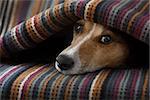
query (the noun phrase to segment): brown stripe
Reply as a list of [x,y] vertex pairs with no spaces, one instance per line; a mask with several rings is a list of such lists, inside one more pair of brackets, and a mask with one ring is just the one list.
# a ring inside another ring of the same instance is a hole
[[41,26],[38,24],[40,24],[39,20],[40,22],[39,17],[39,15],[35,15],[34,20],[34,26],[35,28],[38,32],[43,38],[47,38],[47,37],[42,30]]
[[61,87],[60,86],[62,85],[60,85],[65,76],[63,75],[61,75],[56,81],[55,79],[54,87],[53,85],[51,92],[50,90],[50,94],[52,94],[52,97],[49,99],[57,99],[58,91]]
[[38,43],[38,42],[42,40],[40,39],[39,38],[34,31],[32,27],[32,22],[31,21],[33,20],[30,19],[26,21],[26,26],[27,32],[28,32],[30,37],[31,37],[34,42]]
[[85,13],[87,13],[86,16],[87,14],[86,18],[91,21],[93,21],[94,17],[94,15],[97,5],[102,1],[100,0],[93,0],[91,4],[90,2],[90,6],[88,7],[88,11]]
[[[146,94],[146,90],[148,87],[148,75],[149,75],[147,70],[146,75],[144,81],[144,83],[142,91],[142,99],[140,100],[146,100],[145,96]],[[148,92],[148,91],[147,90],[147,92]]]
[[40,100],[44,100],[44,94],[47,87],[48,82],[52,79],[50,78],[52,78],[58,73],[55,69],[54,73],[53,71],[50,76],[46,79],[45,78],[45,82],[42,82],[45,84],[42,84],[42,88],[43,87],[40,92],[38,97]]
[[35,75],[28,84],[27,87],[26,91],[27,89],[27,91],[24,92],[25,94],[24,98],[25,97],[24,99],[29,100],[29,97],[30,93],[29,95],[31,86],[33,86],[33,84],[32,84],[34,81],[35,80],[42,74],[48,71],[50,69],[47,67],[45,67],[42,71]]
[[70,0],[65,0],[64,3],[64,11],[65,13],[68,17],[69,20],[70,18],[73,22],[78,19],[76,18],[78,17],[74,16],[73,12],[72,12],[68,9],[71,7],[72,1],[71,0],[69,1]]
[[51,28],[56,31],[60,31],[62,28],[58,26],[55,25],[52,21],[50,17],[51,16],[50,13],[50,9],[48,9],[45,13],[47,19],[47,23],[50,27]]
[[92,91],[93,91],[92,95],[92,99],[94,100],[98,100],[100,97],[101,91],[104,81],[107,77],[110,72],[110,70],[106,70],[99,74],[99,77],[98,77],[96,82],[94,86]]
[[58,19],[60,23],[61,22],[72,23],[67,19],[69,18],[65,18],[62,16],[60,16],[60,12],[59,14],[61,6],[60,5],[56,5],[54,8],[55,12],[54,10],[55,14],[56,18],[57,16],[57,21]]
[[74,91],[72,90],[71,89],[72,85],[72,84],[77,77],[76,76],[71,78],[66,86],[66,88],[64,96],[64,100],[68,100],[68,96],[69,98],[70,96],[71,91]]
[[40,14],[36,15],[34,20],[35,26],[39,33],[40,34],[41,34],[45,37],[43,38],[47,38],[49,35],[49,34],[45,29],[45,27],[44,29],[41,22],[41,18],[42,14],[41,12]]
[[34,67],[30,68],[24,72],[19,75],[17,79],[16,79],[12,85],[11,90],[10,98],[15,99],[18,97],[19,91],[19,90],[21,83],[27,75],[28,75],[32,72],[36,70],[37,68],[41,66],[42,65],[35,65],[37,66],[32,66]]

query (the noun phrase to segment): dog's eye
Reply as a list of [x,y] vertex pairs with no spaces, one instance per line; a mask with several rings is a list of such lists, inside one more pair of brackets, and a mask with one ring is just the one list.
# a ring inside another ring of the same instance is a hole
[[83,30],[83,25],[79,23],[76,23],[74,26],[74,31],[77,33],[81,33]]
[[99,41],[101,42],[99,43],[108,44],[112,42],[112,39],[110,35],[103,35],[101,36]]

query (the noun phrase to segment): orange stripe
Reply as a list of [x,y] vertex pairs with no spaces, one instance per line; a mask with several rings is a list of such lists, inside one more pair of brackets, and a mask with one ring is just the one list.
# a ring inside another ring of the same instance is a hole
[[148,72],[149,71],[147,71],[144,81],[143,89],[142,90],[142,100],[145,100],[145,92],[148,87],[148,74],[149,76]]
[[71,23],[68,19],[61,16],[60,16],[59,12],[61,7],[60,5],[56,5],[54,9],[55,11],[54,10],[55,14],[56,18],[57,16],[57,21],[58,19],[60,23],[61,22]]
[[57,99],[58,89],[59,91],[60,85],[65,76],[63,75],[61,75],[55,82],[53,88],[52,86],[52,91],[51,89],[50,94],[53,94],[51,98],[49,99]]
[[72,2],[70,1],[72,0],[68,1],[70,0],[65,0],[64,3],[64,11],[65,13],[69,18],[70,19],[74,22],[76,19],[77,21],[77,17],[72,14],[74,12],[70,12],[68,8],[70,7]]
[[28,84],[26,91],[27,90],[26,92],[25,90],[25,97],[24,95],[25,98],[23,99],[29,100],[29,95],[30,89],[34,80],[42,74],[48,71],[50,69],[47,67],[45,67],[42,71],[35,75]]
[[61,27],[55,25],[52,21],[50,17],[50,9],[46,10],[45,14],[47,18],[47,23],[49,26],[51,28],[56,31],[60,31]]
[[46,38],[47,37],[49,36],[49,32],[41,25],[41,19],[42,13],[40,13],[34,17],[36,18],[34,19],[36,23],[34,24],[37,24],[36,27],[37,25],[36,30],[37,28],[41,31],[38,33],[43,34],[44,34]]
[[71,78],[66,86],[66,88],[64,96],[64,100],[68,100],[68,97],[70,97],[71,90],[70,92],[72,85],[72,84],[77,77],[75,76]]
[[147,3],[141,10],[134,15],[133,16],[129,22],[128,24],[127,31],[130,32],[128,31],[132,28],[131,25],[132,27],[132,22],[134,22],[135,18],[142,13],[143,13],[144,10],[145,12],[145,8],[146,10],[148,6],[149,8],[149,3]]
[[88,4],[90,3],[90,6],[88,8],[89,10],[85,13],[87,13],[86,16],[87,19],[91,21],[93,21],[95,10],[97,6],[101,1],[102,0],[93,0],[91,3],[91,0]]
[[100,0],[95,1],[97,0],[95,0],[94,5],[93,3],[93,7],[91,13],[90,20],[93,21],[94,21],[93,18],[94,20],[94,15],[97,5],[102,1]]
[[[104,75],[100,81],[100,85],[99,84],[100,94],[101,94],[101,89],[102,89],[102,87],[105,80],[110,72],[110,70],[104,72]],[[99,96],[98,98],[100,98]],[[100,96],[100,95],[99,95]]]
[[52,78],[58,73],[55,69],[54,73],[53,71],[50,76],[46,79],[45,80],[44,84],[42,84],[42,88],[43,87],[40,92],[38,96],[38,97],[40,100],[44,100],[44,96],[45,90],[47,87],[48,82],[52,79],[50,78]]
[[30,73],[34,71],[39,67],[42,65],[36,65],[34,66],[31,68],[30,68],[24,72],[19,75],[17,79],[16,79],[12,85],[11,90],[10,98],[15,99],[18,97],[19,91],[19,90],[21,83],[26,76],[30,74]]
[[37,42],[41,41],[37,36],[35,32],[33,30],[32,26],[32,22],[31,21],[33,20],[30,19],[28,20],[27,20],[25,24],[26,24],[26,28],[28,33],[29,33],[29,35],[32,39],[34,42],[39,43]]
[[96,85],[95,83],[93,88],[92,92],[93,90],[92,97],[91,98],[95,100],[97,100],[101,97],[99,97],[101,93],[101,89],[105,79],[106,79],[110,71],[111,70],[107,70],[103,71],[101,74],[100,72],[98,79],[97,77]]

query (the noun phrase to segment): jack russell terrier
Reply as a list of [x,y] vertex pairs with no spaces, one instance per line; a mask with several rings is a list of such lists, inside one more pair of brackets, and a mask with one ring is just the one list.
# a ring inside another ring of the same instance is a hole
[[[110,28],[103,26],[103,25],[88,21],[82,20],[78,20],[74,26],[73,31],[73,40],[71,43],[71,45],[64,50],[57,56],[55,64],[56,69],[64,74],[80,74],[88,72],[92,72],[103,68],[109,67],[113,68],[117,66],[117,65],[121,65],[127,63],[127,59],[133,60],[135,59],[137,55],[133,57],[131,57],[132,55],[132,51],[139,51],[138,54],[140,58],[148,58],[148,54],[146,52],[148,52],[147,47],[146,50],[144,45],[144,47],[135,46],[136,43],[140,44],[139,42],[135,42],[132,44],[128,37],[121,36],[126,34],[120,34],[116,31],[117,32],[112,31]],[[147,63],[145,59],[143,60],[140,59],[135,61],[136,65],[140,63],[138,62]],[[143,54],[140,53],[142,52],[138,49],[142,49],[141,48],[145,50]]]

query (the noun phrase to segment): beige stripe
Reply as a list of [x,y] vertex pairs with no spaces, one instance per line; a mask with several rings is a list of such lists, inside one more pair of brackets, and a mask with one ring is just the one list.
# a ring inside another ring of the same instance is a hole
[[16,38],[15,39],[14,44],[16,41],[17,46],[16,44],[17,47],[18,44],[19,48],[24,49],[24,48],[20,43],[18,40],[16,33],[16,28],[17,26],[11,30],[12,34],[13,32],[12,37]]
[[32,24],[31,25],[34,31],[38,38],[40,38],[40,40],[46,40],[44,38],[40,36],[40,35],[36,29],[34,21],[34,18],[35,16],[31,18],[31,22]]
[[13,99],[17,99],[19,93],[19,89],[22,82],[25,77],[29,74],[34,71],[39,67],[41,66],[39,65],[35,65],[37,66],[34,66],[24,72],[19,75],[17,79],[16,79],[12,85],[11,90],[10,98]]
[[77,19],[77,17],[72,14],[74,13],[69,11],[72,1],[73,2],[78,0],[65,0],[64,3],[64,11],[67,16],[73,21],[76,21]]
[[[31,86],[34,85],[31,83],[35,82],[33,81],[37,79],[35,78],[37,78],[41,75],[49,70],[48,66],[47,68],[46,66],[42,71],[35,75],[28,84],[27,87],[26,91],[27,90],[25,93],[25,99],[27,100],[31,99],[28,97],[32,95],[29,95]],[[33,91],[32,90],[32,92],[33,92]],[[32,97],[31,96],[31,98],[32,98]]]
[[99,97],[101,93],[101,89],[105,79],[106,79],[110,71],[111,70],[104,70],[100,72],[96,77],[93,82],[91,86],[91,89],[89,95],[90,98],[88,99],[92,100],[95,99],[93,100],[97,100],[101,97]]
[[61,74],[60,74],[59,78],[56,80],[55,81],[53,84],[52,88],[50,92],[50,94],[52,94],[51,98],[49,99],[57,99],[58,91],[61,87],[60,86],[61,83],[65,76]]
[[46,27],[43,27],[42,23],[41,25],[41,19],[42,13],[40,13],[34,17],[36,18],[34,19],[37,25],[36,26],[38,27],[35,27],[39,29],[41,33],[38,34],[43,34],[47,37],[49,37],[49,32],[44,28]]
[[66,89],[64,95],[64,100],[69,100],[68,97],[69,99],[71,92],[74,90],[71,90],[72,84],[77,77],[78,76],[75,76],[71,78],[66,86]]
[[[16,99],[20,100],[22,96],[20,95],[22,95],[22,91],[26,81],[30,78],[30,76],[42,69],[44,66],[41,66],[37,68],[26,76],[22,81],[20,84],[19,93],[18,94],[18,98]],[[26,94],[26,93],[27,92],[23,93]]]
[[[147,70],[146,75],[144,81],[144,83],[142,91],[142,99],[140,100],[145,100],[146,99],[145,97],[146,93],[145,95],[146,91],[146,90],[148,87],[148,76],[149,74]],[[148,91],[147,90],[147,92],[148,92]]]
[[69,18],[65,18],[61,16],[59,12],[60,12],[60,8],[62,7],[60,3],[58,6],[57,4],[54,8],[54,13],[56,18],[57,16],[57,21],[58,19],[60,23],[61,22],[71,23],[72,22],[67,19]]
[[42,40],[38,39],[34,32],[32,28],[32,23],[30,18],[29,20],[27,20],[25,24],[26,24],[25,27],[26,25],[26,29],[29,34],[28,34],[32,39],[33,41],[39,43],[37,42]]
[[49,26],[51,28],[56,31],[60,31],[62,28],[58,26],[55,25],[52,21],[50,17],[50,9],[47,9],[45,12],[46,17],[47,19],[47,23]]
[[44,100],[44,94],[47,87],[48,82],[52,79],[50,78],[52,78],[59,72],[55,70],[55,71],[52,72],[50,76],[46,79],[45,79],[43,83],[44,83],[42,86],[42,88],[38,96],[38,97],[40,100]]
[[93,21],[95,10],[97,6],[101,1],[102,0],[92,0],[89,2],[88,3],[85,8],[84,17],[85,20],[88,20]]

